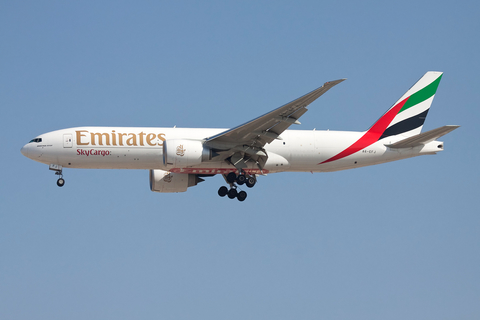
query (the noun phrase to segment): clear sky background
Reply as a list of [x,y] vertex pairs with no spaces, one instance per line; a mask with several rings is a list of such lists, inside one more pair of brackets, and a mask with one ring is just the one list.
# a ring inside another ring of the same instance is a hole
[[[480,35],[480,6],[478,1],[130,1],[4,1],[0,2],[0,117],[2,177],[0,187],[0,319],[447,319],[480,319],[479,157],[480,115],[478,100]],[[122,126],[232,127],[259,116],[314,89],[332,79],[349,78],[312,104],[296,129],[366,130],[420,77],[429,70],[445,72],[423,130],[450,124],[463,126],[443,138],[446,150],[438,154],[337,173],[287,173],[262,176],[243,203],[220,197],[215,193],[224,180],[218,175],[180,194],[155,194],[148,189],[148,171],[65,169],[66,186],[58,189],[54,173],[45,166],[22,156],[19,149],[35,136],[53,130],[83,125]]]

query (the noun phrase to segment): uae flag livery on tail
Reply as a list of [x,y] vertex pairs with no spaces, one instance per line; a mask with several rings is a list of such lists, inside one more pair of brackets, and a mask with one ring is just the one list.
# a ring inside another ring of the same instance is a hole
[[420,134],[426,117],[432,102],[442,76],[443,72],[428,72],[418,81],[371,127],[363,134],[361,138],[344,150],[336,155],[320,163],[323,164],[344,158],[361,150],[384,138],[397,135],[407,138]]

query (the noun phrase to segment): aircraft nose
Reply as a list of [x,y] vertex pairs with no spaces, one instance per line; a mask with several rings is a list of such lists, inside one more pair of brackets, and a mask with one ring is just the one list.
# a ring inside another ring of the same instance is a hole
[[27,145],[26,145],[21,148],[21,152],[25,157],[29,157],[30,152],[28,151],[30,151]]

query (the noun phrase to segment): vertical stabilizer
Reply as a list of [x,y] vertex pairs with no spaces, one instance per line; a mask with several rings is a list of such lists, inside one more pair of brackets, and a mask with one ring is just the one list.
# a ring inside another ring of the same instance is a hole
[[393,117],[383,133],[379,139],[382,139],[391,136],[401,134],[406,137],[414,136],[420,133],[432,102],[443,73],[430,71],[428,72],[407,91],[387,112],[379,121],[381,121],[384,117],[391,118]]

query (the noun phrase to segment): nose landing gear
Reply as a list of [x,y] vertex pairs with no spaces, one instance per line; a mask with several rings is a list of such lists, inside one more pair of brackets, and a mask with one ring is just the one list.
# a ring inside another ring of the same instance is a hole
[[60,175],[60,176],[57,181],[57,186],[62,187],[64,186],[65,182],[64,178],[63,180],[63,175],[60,173],[55,173],[59,175]]
[[65,181],[63,178],[62,169],[62,165],[50,164],[49,169],[53,171],[55,171],[55,175],[58,175],[59,177],[57,180],[57,186],[59,187],[63,187],[65,183]]
[[229,199],[237,198],[240,202],[244,201],[247,197],[247,193],[244,191],[237,191],[237,187],[240,185],[246,184],[247,187],[252,188],[256,183],[256,179],[254,175],[253,176],[247,175],[243,172],[242,172],[237,176],[235,172],[231,172],[226,175],[224,174],[223,176],[226,182],[230,185],[230,189],[224,186],[220,187],[218,191],[219,196],[223,197],[227,195]]

